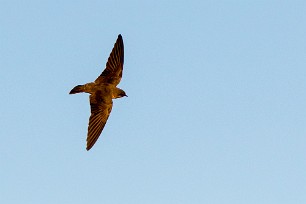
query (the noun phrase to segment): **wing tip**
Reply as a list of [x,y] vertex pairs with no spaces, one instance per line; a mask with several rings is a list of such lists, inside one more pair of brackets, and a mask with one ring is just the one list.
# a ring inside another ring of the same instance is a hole
[[123,42],[123,39],[121,34],[120,35],[119,33],[118,38],[117,40],[121,40],[119,41]]
[[93,146],[93,145],[87,144],[86,149],[88,152]]

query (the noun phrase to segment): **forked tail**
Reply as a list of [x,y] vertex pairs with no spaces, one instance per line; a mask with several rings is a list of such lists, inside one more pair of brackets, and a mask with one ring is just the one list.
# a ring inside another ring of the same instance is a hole
[[84,89],[84,85],[78,85],[76,86],[71,90],[69,94],[73,94],[80,93],[86,91]]

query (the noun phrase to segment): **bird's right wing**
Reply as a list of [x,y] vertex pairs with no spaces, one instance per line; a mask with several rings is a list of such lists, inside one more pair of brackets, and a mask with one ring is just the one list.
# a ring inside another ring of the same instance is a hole
[[117,86],[121,80],[122,76],[124,60],[124,47],[123,40],[121,35],[118,35],[117,41],[116,42],[108,59],[105,70],[102,73],[95,81],[97,83],[108,83]]
[[99,92],[94,94],[90,95],[91,117],[90,115],[88,129],[87,141],[87,145],[86,150],[90,150],[96,142],[100,135],[106,123],[112,109],[112,100],[108,101],[103,100],[102,96],[99,96]]

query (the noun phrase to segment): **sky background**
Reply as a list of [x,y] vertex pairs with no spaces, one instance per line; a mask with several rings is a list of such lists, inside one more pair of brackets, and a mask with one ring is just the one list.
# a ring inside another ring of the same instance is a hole
[[[12,204],[97,203],[200,204],[204,203],[219,204],[286,204],[306,203],[306,1],[197,1],[163,0],[145,1],[0,1],[0,75],[1,79],[0,122],[0,164],[0,203]],[[115,101],[111,115],[103,132],[96,144],[88,153],[85,149],[88,120],[90,113],[88,94],[68,95],[69,91],[76,85],[94,81],[102,71],[119,33],[123,36],[125,47],[125,60],[123,78],[119,85],[129,96]]]

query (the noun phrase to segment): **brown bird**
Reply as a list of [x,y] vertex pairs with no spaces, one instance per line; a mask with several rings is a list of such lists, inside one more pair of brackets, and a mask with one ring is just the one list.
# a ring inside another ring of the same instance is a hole
[[69,94],[74,94],[84,92],[89,93],[90,97],[91,115],[89,119],[88,131],[87,140],[87,145],[86,149],[87,151],[91,149],[99,137],[106,123],[112,109],[113,104],[112,99],[120,98],[128,95],[121,89],[116,87],[119,83],[122,77],[123,68],[124,60],[124,47],[123,40],[121,34],[119,34],[117,40],[111,53],[106,64],[106,67],[100,76],[93,82],[88,83],[83,85],[77,85],[71,90]]

